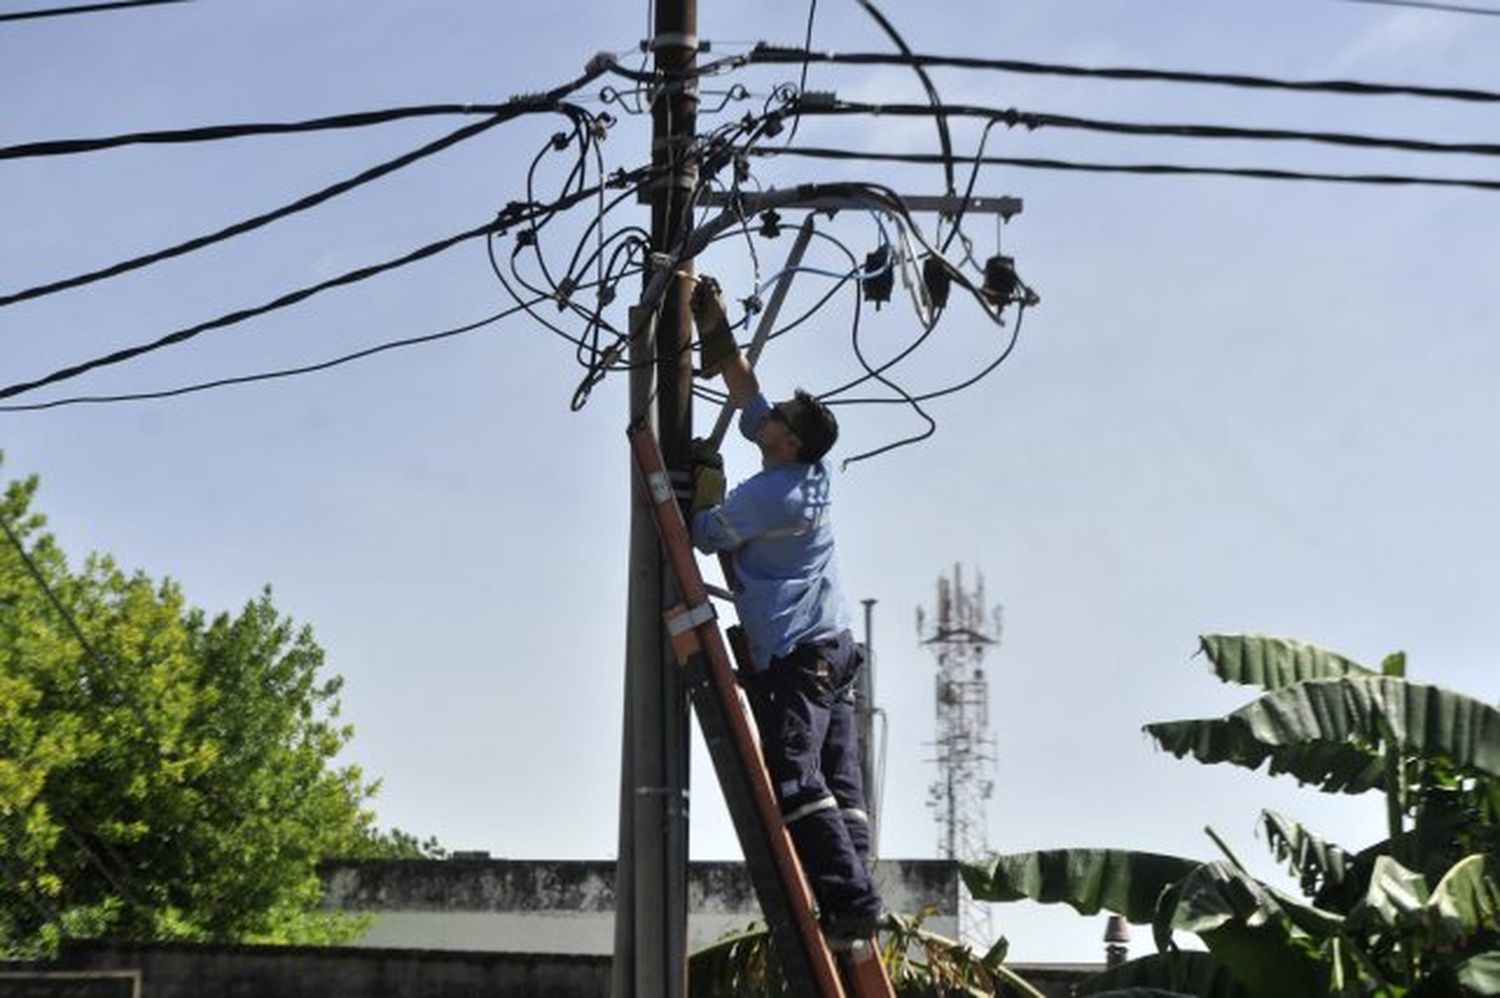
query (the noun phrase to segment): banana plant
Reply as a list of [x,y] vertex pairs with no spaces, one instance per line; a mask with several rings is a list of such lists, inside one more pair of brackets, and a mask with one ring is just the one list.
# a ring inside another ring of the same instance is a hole
[[[881,936],[880,954],[898,998],[925,998],[932,995],[984,998],[1000,993],[1027,998],[1044,998],[1043,994],[1004,963],[1009,948],[1003,937],[981,956],[964,944],[922,928],[930,910],[911,916],[892,914]],[[689,962],[689,994],[731,998],[761,998],[791,994],[772,951],[769,931],[763,923],[756,922],[692,953]]]
[[[1149,724],[1146,732],[1173,755],[1289,775],[1330,793],[1383,792],[1387,801],[1388,838],[1352,853],[1279,814],[1264,811],[1261,818],[1272,853],[1298,878],[1304,898],[1292,898],[1248,875],[1224,846],[1227,859],[1208,862],[1132,851],[1065,849],[1001,856],[964,869],[966,883],[976,899],[1065,903],[1088,915],[1104,909],[1152,926],[1160,952],[1109,972],[1090,993],[1106,993],[1117,986],[1232,998],[1344,995],[1411,996],[1500,993],[1500,893],[1496,889],[1500,818],[1500,710],[1473,698],[1405,679],[1405,656],[1397,652],[1373,670],[1334,652],[1284,638],[1210,634],[1199,643],[1217,677],[1264,691],[1257,699],[1225,717]],[[1197,934],[1208,953],[1189,957],[1173,945],[1173,931]]]

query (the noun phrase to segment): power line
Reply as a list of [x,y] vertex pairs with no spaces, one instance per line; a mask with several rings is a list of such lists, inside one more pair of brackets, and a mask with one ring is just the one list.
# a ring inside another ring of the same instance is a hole
[[6,22],[109,11],[120,9],[152,6],[176,3],[191,2],[191,0],[111,0],[111,2],[101,2],[63,7],[47,8],[11,13],[0,13],[0,22]]
[[0,148],[0,160],[83,154],[130,145],[151,144],[161,145],[198,143],[250,137],[360,128],[415,118],[466,115],[492,115],[510,112],[518,106],[531,106],[539,102],[555,101],[597,77],[600,73],[592,71],[569,84],[544,94],[517,98],[497,104],[430,104],[324,116],[299,121],[229,124],[124,133],[110,136],[37,141]]
[[0,307],[82,286],[186,254],[249,232],[294,214],[307,210],[477,135],[523,114],[538,111],[556,110],[569,113],[569,105],[532,106],[518,104],[510,110],[466,126],[440,138],[275,209],[171,246],[101,268],[0,296]]
[[[1148,175],[1204,175],[1283,181],[1304,181],[1366,185],[1450,187],[1483,190],[1500,190],[1500,180],[1380,174],[1346,174],[1245,167],[1218,167],[1169,164],[1140,164],[1081,162],[1042,158],[984,156],[969,161],[985,164],[1044,170]],[[940,164],[943,158],[936,154],[859,151],[821,147],[754,148],[749,154],[757,156],[791,156],[835,160],[857,160],[919,164]]]
[[355,283],[436,255],[465,241],[530,221],[542,215],[556,212],[593,196],[604,186],[626,186],[648,180],[652,171],[648,166],[627,174],[621,174],[593,187],[576,192],[548,205],[532,206],[513,203],[495,220],[448,236],[410,251],[396,258],[354,269],[321,282],[294,290],[262,305],[238,310],[167,334],[154,341],[125,348],[60,369],[41,377],[0,388],[0,399],[13,397],[46,385],[68,380],[100,367],[111,366],[190,339],[209,331],[227,327],[293,305],[326,290]]
[[929,54],[897,55],[886,53],[851,53],[817,52],[762,44],[737,59],[754,64],[799,64],[805,60],[840,65],[919,65],[1025,74],[1136,81],[1186,83],[1301,92],[1319,92],[1353,96],[1402,96],[1500,104],[1500,92],[1475,89],[1339,80],[1290,80],[1242,74],[1229,74],[1126,67],[1084,67],[1071,65]]
[[[942,109],[941,99],[925,67],[919,62],[912,62],[912,67],[916,73],[929,99],[938,132],[940,145],[945,158],[944,165],[946,192],[950,196],[956,192],[955,184],[952,143],[946,115]],[[856,0],[859,4],[877,23],[897,47],[902,55],[910,59],[914,55],[903,37],[870,0]]]
[[[471,332],[492,324],[526,309],[527,305],[520,304],[467,324],[433,333],[386,342],[358,351],[313,364],[212,380],[169,389],[112,395],[78,396],[31,404],[0,405],[0,412],[17,412],[38,411],[84,404],[102,404],[165,399],[219,388],[280,379],[318,372],[389,351],[437,341]],[[526,304],[533,305],[546,300],[546,295]]]
[[1460,13],[1493,16],[1500,16],[1500,9],[1436,2],[1432,0],[1347,0],[1351,2],[1395,6],[1430,10],[1448,13]]
[[[1048,113],[965,105],[943,105],[944,112],[952,116],[975,117],[1029,130],[1046,127],[1083,130],[1115,134],[1196,138],[1277,141],[1303,141],[1316,143],[1421,152],[1500,156],[1500,143],[1450,142],[1349,133],[1216,125],[1124,122]],[[931,114],[933,109],[926,105],[807,101],[798,112],[807,115],[863,115],[922,116]]]

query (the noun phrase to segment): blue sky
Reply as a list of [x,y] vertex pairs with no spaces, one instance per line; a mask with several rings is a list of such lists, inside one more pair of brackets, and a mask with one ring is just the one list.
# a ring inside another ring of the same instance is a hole
[[[1379,837],[1378,801],[1328,798],[1259,776],[1179,762],[1154,751],[1139,729],[1147,721],[1225,713],[1250,696],[1218,685],[1192,655],[1198,633],[1249,631],[1302,637],[1370,662],[1405,648],[1414,675],[1493,701],[1500,587],[1500,363],[1493,304],[1500,198],[1495,192],[1060,173],[986,167],[975,190],[1025,199],[1002,244],[1042,296],[1010,361],[969,391],[933,404],[934,438],[852,467],[839,480],[841,562],[850,600],[876,598],[880,698],[891,722],[882,850],[888,856],[934,856],[931,661],[917,644],[912,614],[955,561],[983,571],[1008,628],[989,669],[999,762],[988,836],[996,850],[1107,844],[1210,857],[1209,823],[1269,873],[1253,831],[1259,807],[1277,807],[1350,847]],[[40,504],[67,551],[112,551],[124,565],[179,579],[195,604],[235,608],[269,582],[282,609],[315,626],[357,732],[348,757],[382,779],[380,822],[509,858],[599,858],[615,852],[628,482],[625,382],[607,379],[580,413],[567,408],[580,374],[566,344],[520,317],[471,335],[306,377],[155,402],[0,415],[6,475],[40,474]],[[226,122],[270,121],[433,101],[495,101],[572,78],[596,50],[630,51],[645,30],[645,4],[206,0],[145,10],[0,25],[0,144]],[[241,307],[483,222],[522,192],[527,164],[561,118],[509,124],[330,204],[210,250],[84,289],[0,309],[0,381],[12,382]],[[1033,60],[1500,88],[1493,61],[1500,20],[1325,0],[976,2],[886,6],[915,50]],[[417,121],[352,131],[0,162],[0,290],[9,291],[153,249],[278,205],[440,134],[454,122]],[[62,386],[92,393],[149,389],[320,360],[370,344],[467,323],[508,304],[477,244]],[[1485,105],[934,71],[946,100],[1122,120],[1255,125],[1478,141],[1494,134]],[[993,134],[993,155],[1493,178],[1487,159],[1282,144],[1109,137],[1047,130]],[[828,389],[856,371],[843,295],[800,332],[772,346],[761,370],[770,389]],[[956,308],[901,377],[914,390],[966,377],[995,354],[997,330]],[[1093,959],[1103,923],[1006,906],[994,918],[1021,959]],[[805,5],[701,2],[700,34],[728,53],[755,39],[800,42]],[[755,164],[762,184],[876,179],[908,194],[940,193],[940,169],[783,159]],[[936,148],[929,122],[804,121],[798,142],[909,152]],[[808,86],[857,100],[920,101],[915,78],[903,69],[812,66]],[[720,859],[738,852],[705,756],[695,761],[693,855]],[[885,52],[889,44],[853,3],[823,0],[814,47]],[[920,428],[898,405],[842,410],[846,457]],[[911,311],[899,302],[861,321],[865,349],[890,357],[913,336]],[[638,166],[649,148],[644,119],[625,116],[603,146],[608,168]],[[754,279],[744,244],[727,243],[701,263],[740,298]],[[871,217],[845,212],[825,226],[862,256],[878,239]],[[744,73],[756,109],[790,68]],[[763,271],[786,253],[785,241],[756,243]],[[955,123],[957,150],[973,155],[978,130]],[[749,450],[727,449],[731,474],[754,468]],[[974,224],[977,254],[993,252],[994,227]],[[828,286],[805,277],[788,309]]]

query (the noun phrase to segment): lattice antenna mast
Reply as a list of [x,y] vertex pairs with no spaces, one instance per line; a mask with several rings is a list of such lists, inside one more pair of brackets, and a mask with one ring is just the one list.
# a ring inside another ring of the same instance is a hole
[[[928,806],[933,810],[939,830],[938,847],[941,857],[953,861],[980,861],[988,852],[986,810],[994,789],[995,743],[989,733],[988,682],[984,666],[985,653],[999,647],[1002,631],[1002,610],[986,606],[983,576],[977,574],[973,589],[965,589],[961,567],[955,564],[952,575],[937,580],[937,606],[931,622],[921,607],[917,609],[918,640],[932,651],[935,661],[936,763],[939,775],[929,789]],[[964,896],[959,907],[960,937],[967,942],[987,946],[991,932],[988,907]]]

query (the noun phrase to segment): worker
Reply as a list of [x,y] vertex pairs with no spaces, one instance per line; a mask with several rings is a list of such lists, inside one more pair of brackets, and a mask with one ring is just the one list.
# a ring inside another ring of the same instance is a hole
[[741,674],[758,728],[769,773],[788,827],[816,896],[825,934],[835,947],[870,938],[881,924],[883,905],[869,867],[870,828],[862,786],[854,711],[854,682],[865,655],[852,638],[848,611],[839,585],[830,520],[832,465],[825,457],[837,439],[838,425],[830,409],[800,389],[791,399],[772,405],[762,393],[756,376],[723,322],[702,321],[701,312],[713,310],[717,288],[706,278],[695,292],[694,309],[700,314],[705,372],[723,375],[731,404],[740,409],[739,429],[760,450],[763,468],[724,497],[723,471],[701,465],[697,472],[690,528],[695,546],[706,553],[729,552],[733,557],[736,608],[751,649],[750,671]]

